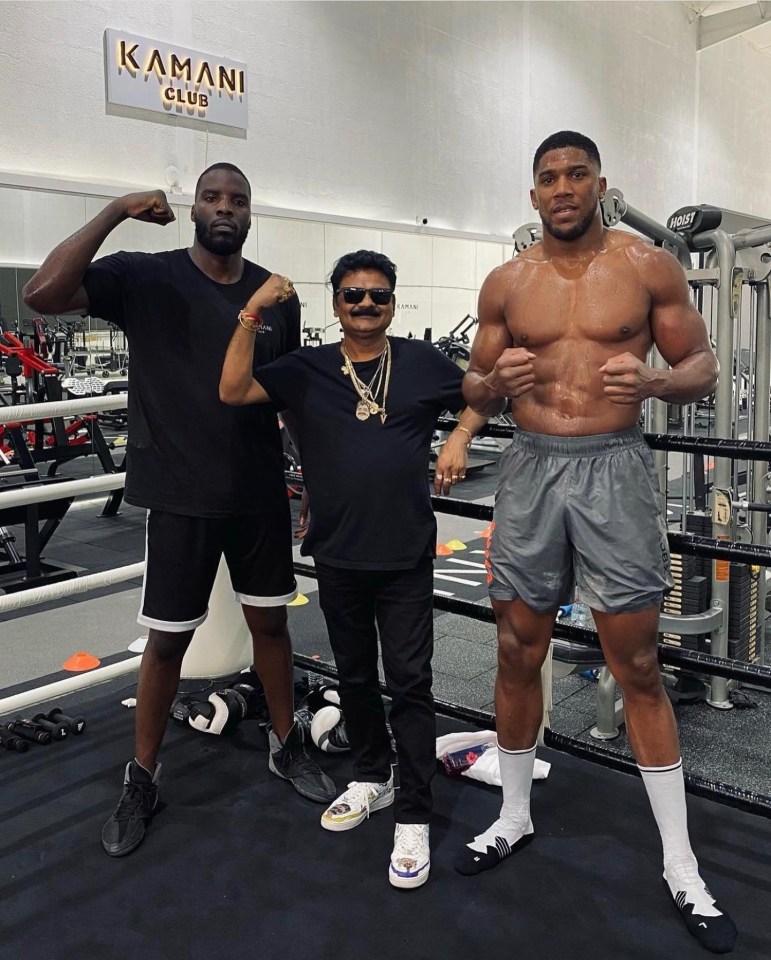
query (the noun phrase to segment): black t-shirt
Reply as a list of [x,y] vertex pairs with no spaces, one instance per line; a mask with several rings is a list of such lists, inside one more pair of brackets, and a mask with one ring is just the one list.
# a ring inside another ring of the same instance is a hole
[[[297,424],[303,474],[310,498],[310,526],[301,551],[330,566],[357,569],[408,569],[435,551],[436,525],[430,502],[428,475],[431,436],[438,416],[445,410],[458,411],[463,404],[460,390],[463,371],[428,342],[390,337],[393,358],[385,425],[377,414],[362,422],[354,416],[358,398],[349,377],[343,372],[340,344],[301,348],[254,373],[278,407],[290,409]],[[358,376],[367,384],[376,371],[378,360],[354,364]]]
[[[88,268],[83,281],[92,315],[117,324],[127,335],[129,347],[129,431],[127,453],[126,501],[135,505],[199,517],[220,517],[263,513],[286,499],[281,441],[274,406],[229,407],[219,400],[218,387],[226,349],[238,322],[237,315],[252,294],[270,275],[269,271],[246,260],[241,280],[232,284],[218,284],[198,269],[185,249],[154,254],[120,253],[97,260]],[[300,342],[300,306],[296,297],[263,312],[263,330],[255,337],[255,368],[297,348]]]

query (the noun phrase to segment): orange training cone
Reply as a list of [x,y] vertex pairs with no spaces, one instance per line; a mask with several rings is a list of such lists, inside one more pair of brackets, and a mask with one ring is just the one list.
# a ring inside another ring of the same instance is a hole
[[452,554],[453,552],[452,548],[446,544],[437,544],[436,549],[436,556],[447,556]]
[[99,666],[101,662],[98,658],[85,652],[77,652],[62,664],[62,669],[71,672],[81,672],[93,669]]
[[478,536],[486,539],[490,537],[492,532],[492,527],[491,525],[483,530],[478,532]]

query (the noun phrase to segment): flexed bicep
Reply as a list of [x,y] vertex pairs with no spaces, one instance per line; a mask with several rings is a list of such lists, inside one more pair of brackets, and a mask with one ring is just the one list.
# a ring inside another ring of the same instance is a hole
[[647,253],[643,273],[651,298],[650,324],[653,341],[664,359],[671,367],[665,386],[653,395],[672,403],[688,403],[700,399],[715,389],[717,378],[718,364],[710,343],[704,319],[692,303],[688,286],[682,267],[670,253],[660,250],[651,250]]
[[463,392],[465,400],[472,409],[483,416],[491,416],[501,412],[507,404],[507,393],[494,389],[489,380],[498,359],[513,343],[506,321],[504,303],[505,283],[501,267],[491,273],[485,281],[480,292],[478,307],[478,325],[472,346],[468,369],[463,382]]

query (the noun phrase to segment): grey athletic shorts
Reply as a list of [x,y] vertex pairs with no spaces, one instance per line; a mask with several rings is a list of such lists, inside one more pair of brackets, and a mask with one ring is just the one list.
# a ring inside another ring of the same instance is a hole
[[554,609],[576,597],[594,609],[608,613],[633,612],[661,602],[672,585],[666,529],[659,507],[659,486],[652,455],[638,426],[618,433],[591,436],[565,437],[515,431],[512,444],[502,457],[487,559],[490,598],[502,600],[522,599],[538,613]]

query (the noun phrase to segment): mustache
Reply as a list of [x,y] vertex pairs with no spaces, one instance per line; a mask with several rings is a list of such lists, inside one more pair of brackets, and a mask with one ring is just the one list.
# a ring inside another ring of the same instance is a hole
[[355,317],[360,316],[377,318],[381,312],[374,308],[364,308],[352,313],[351,315]]

